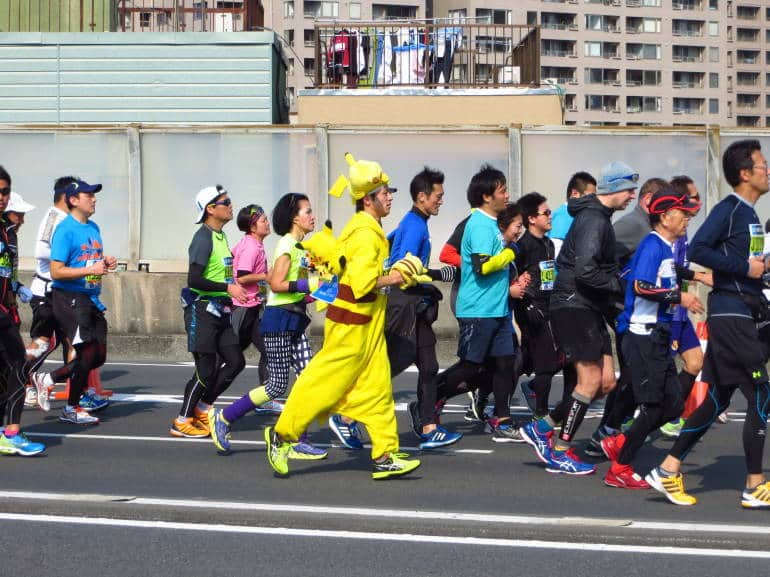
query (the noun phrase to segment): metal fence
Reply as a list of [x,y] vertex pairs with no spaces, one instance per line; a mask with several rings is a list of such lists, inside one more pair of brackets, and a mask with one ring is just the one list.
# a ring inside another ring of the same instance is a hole
[[[330,217],[338,229],[354,211],[349,201],[330,198],[326,192],[339,173],[346,171],[344,152],[380,162],[398,188],[391,214],[382,222],[386,231],[391,231],[410,208],[409,181],[426,165],[442,170],[446,175],[444,204],[439,215],[430,219],[434,261],[459,220],[467,214],[466,186],[474,173],[486,162],[506,172],[511,198],[535,190],[545,195],[553,209],[565,201],[565,185],[573,173],[584,169],[597,176],[602,166],[612,160],[624,160],[640,173],[640,180],[686,174],[693,178],[707,206],[691,227],[698,227],[706,211],[730,191],[720,178],[721,152],[737,138],[758,138],[766,150],[770,150],[770,130],[711,129],[617,129],[574,127],[491,128],[485,129],[437,128],[429,130],[405,127],[383,128],[168,126],[133,126],[54,128],[50,127],[0,126],[0,147],[3,151],[2,163],[13,178],[13,188],[38,208],[29,214],[20,242],[23,269],[33,266],[34,231],[45,208],[50,204],[52,183],[59,175],[76,174],[90,182],[103,182],[95,217],[102,230],[106,250],[124,262],[129,270],[149,267],[150,272],[185,271],[188,246],[195,229],[194,196],[201,187],[221,182],[229,191],[237,209],[254,201],[270,211],[285,192],[304,192],[309,196],[319,223]],[[770,218],[770,194],[756,203],[761,220]],[[226,228],[232,240],[239,237],[232,222]],[[267,238],[267,251],[273,251],[275,234]]]
[[264,10],[258,0],[115,0],[118,14],[119,30],[134,32],[230,32],[253,31],[262,28],[264,21]]
[[314,31],[315,59],[315,88],[423,87],[491,87],[540,84],[539,48],[539,27],[533,26],[469,23],[455,23],[441,20],[419,21],[378,21],[349,23],[351,22],[316,23]]

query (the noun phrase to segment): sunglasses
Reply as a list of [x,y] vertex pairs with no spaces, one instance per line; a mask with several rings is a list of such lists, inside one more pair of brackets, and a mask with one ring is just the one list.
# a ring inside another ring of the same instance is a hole
[[9,187],[2,187],[4,188],[0,188],[0,195],[4,195],[3,196],[10,194],[11,190],[11,188]]
[[607,182],[610,183],[625,180],[627,180],[635,183],[638,182],[639,174],[635,172],[635,174],[616,176],[608,179]]
[[540,216],[551,216],[552,212],[551,209],[546,209],[546,210],[541,212],[537,212],[537,215]]
[[231,206],[232,202],[230,198],[227,198],[222,200],[214,202],[209,204],[209,206],[220,206],[218,205],[227,206]]

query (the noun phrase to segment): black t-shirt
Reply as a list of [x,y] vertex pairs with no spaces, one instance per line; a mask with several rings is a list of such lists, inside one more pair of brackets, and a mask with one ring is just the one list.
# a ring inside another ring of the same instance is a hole
[[552,289],[542,290],[542,285],[548,286],[548,266],[540,263],[549,263],[552,267],[555,256],[555,249],[553,241],[549,237],[538,238],[526,231],[518,241],[519,253],[516,258],[517,267],[520,273],[529,272],[532,281],[526,290],[526,296],[542,310],[547,310]]

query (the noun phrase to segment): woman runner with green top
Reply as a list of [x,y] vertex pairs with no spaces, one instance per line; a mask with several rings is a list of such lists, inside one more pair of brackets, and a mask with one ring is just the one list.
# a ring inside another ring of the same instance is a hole
[[[273,212],[272,218],[274,231],[282,236],[275,249],[269,283],[271,289],[260,326],[267,355],[268,379],[266,384],[257,387],[222,410],[212,408],[208,415],[211,428],[211,437],[219,451],[225,453],[230,451],[229,437],[231,424],[264,403],[285,395],[288,387],[290,365],[298,376],[311,360],[312,352],[305,331],[310,321],[306,308],[309,293],[314,289],[308,275],[308,260],[306,251],[297,246],[304,236],[314,230],[315,220],[308,197],[302,194],[290,193],[280,199]],[[327,452],[309,443],[305,433],[290,449],[289,458],[313,460],[326,458]]]

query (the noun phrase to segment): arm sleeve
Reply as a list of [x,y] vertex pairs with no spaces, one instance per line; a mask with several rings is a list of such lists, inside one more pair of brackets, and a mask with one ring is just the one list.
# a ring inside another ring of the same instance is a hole
[[724,224],[730,217],[729,213],[733,208],[727,203],[721,203],[713,209],[699,229],[690,243],[687,254],[690,261],[719,272],[747,277],[750,266],[747,259],[741,259],[729,254],[725,254],[717,248],[725,240],[724,233]]
[[666,304],[679,304],[681,301],[681,292],[678,287],[674,289],[657,287],[655,284],[642,280],[634,280],[634,293],[639,296],[651,301]]
[[513,250],[509,248],[504,248],[501,252],[493,256],[490,256],[486,254],[472,253],[471,256],[474,272],[478,274],[486,275],[503,270],[515,259],[515,254]]
[[695,272],[686,267],[677,264],[675,265],[677,277],[679,280],[692,281],[695,275]]
[[227,292],[227,283],[221,283],[213,282],[204,278],[203,274],[206,266],[191,262],[188,271],[188,286],[194,289],[209,292]]
[[600,267],[598,260],[602,247],[603,236],[601,228],[591,225],[594,223],[584,223],[575,229],[573,224],[574,243],[577,248],[574,268],[576,285],[584,287],[594,291],[610,293],[620,293],[621,289],[619,280],[616,275],[608,273]]
[[360,298],[375,289],[376,282],[381,272],[382,263],[378,261],[376,247],[379,241],[373,230],[360,229],[352,234],[346,244],[346,266],[348,279],[355,298]]
[[459,252],[456,247],[448,243],[442,248],[439,258],[440,262],[453,266],[457,267],[461,267],[461,256]]

